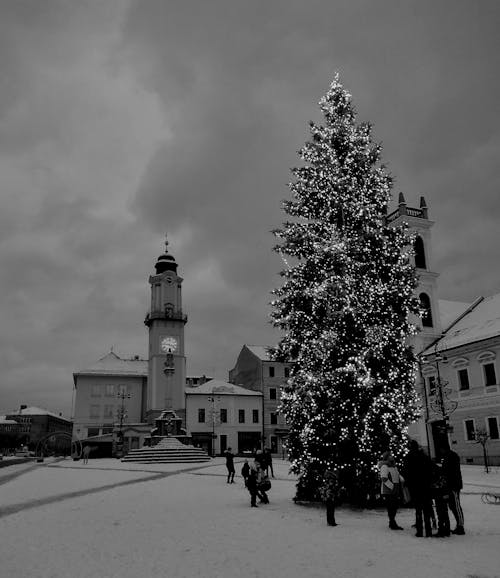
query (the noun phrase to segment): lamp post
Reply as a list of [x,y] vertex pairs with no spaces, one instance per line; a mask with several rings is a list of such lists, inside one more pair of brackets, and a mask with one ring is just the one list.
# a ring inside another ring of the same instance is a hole
[[[437,345],[431,361],[427,356],[421,356],[421,361],[423,365],[431,365],[436,368],[437,378],[435,385],[435,390],[434,397],[430,399],[429,405],[434,412],[439,415],[444,423],[444,429],[446,434],[451,430],[449,424],[449,414],[456,410],[458,402],[449,398],[452,389],[446,387],[449,382],[442,380],[440,372],[440,362],[446,364],[448,360],[444,355],[437,351]],[[426,398],[427,405],[427,393],[425,388]],[[426,387],[424,381],[424,388]]]
[[126,392],[124,389],[120,389],[117,394],[116,397],[121,400],[121,404],[117,412],[119,420],[118,444],[117,453],[122,454],[123,452],[123,431],[122,433],[124,419],[128,416],[125,406],[125,399],[131,399],[131,394]]
[[212,428],[212,457],[215,457],[215,438],[216,440],[215,427],[217,418],[216,413],[216,401],[219,402],[221,397],[212,395],[208,399],[212,404],[211,414]]

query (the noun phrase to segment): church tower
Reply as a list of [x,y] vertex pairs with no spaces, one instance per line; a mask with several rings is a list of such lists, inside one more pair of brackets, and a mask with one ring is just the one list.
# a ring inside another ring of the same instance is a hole
[[177,273],[177,264],[174,258],[168,251],[168,241],[166,237],[165,244],[165,253],[158,257],[155,267],[157,273],[149,277],[149,282],[151,286],[151,303],[150,312],[146,315],[145,324],[149,330],[149,358],[146,414],[148,422],[152,424],[162,411],[168,409],[173,410],[185,421],[185,399],[186,359],[184,353],[184,327],[187,321],[187,317],[182,310],[182,284],[183,280]]
[[435,223],[428,218],[428,210],[425,199],[421,195],[419,208],[412,208],[407,206],[403,193],[399,193],[398,208],[387,216],[388,223],[396,225],[406,222],[412,232],[416,234],[414,249],[414,261],[419,281],[416,293],[424,313],[420,319],[415,319],[415,324],[421,329],[414,339],[415,354],[419,353],[441,336],[442,331],[437,290],[437,282],[439,274],[433,271],[433,265],[431,241],[431,228]]

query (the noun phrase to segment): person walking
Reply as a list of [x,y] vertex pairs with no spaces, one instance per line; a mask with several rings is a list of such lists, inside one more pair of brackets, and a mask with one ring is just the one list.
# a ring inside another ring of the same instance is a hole
[[269,491],[271,487],[271,483],[268,476],[265,471],[258,462],[256,462],[257,476],[257,494],[261,503],[267,504],[269,503],[269,499],[267,495],[267,491]]
[[442,463],[442,470],[447,482],[448,490],[448,506],[454,517],[456,522],[456,527],[450,532],[457,535],[465,535],[464,522],[464,516],[460,501],[460,492],[463,488],[463,484],[460,465],[460,457],[449,446],[445,448]]
[[226,463],[226,467],[228,472],[227,479],[227,483],[234,483],[235,470],[234,463],[234,455],[231,450],[233,449],[229,446],[225,453]]
[[335,510],[338,493],[338,476],[334,469],[327,469],[323,478],[323,483],[320,489],[320,494],[326,506],[326,511],[327,525],[332,526],[337,526],[335,518]]
[[431,490],[432,478],[432,461],[415,440],[411,440],[409,446],[409,451],[405,459],[403,471],[407,487],[410,493],[411,501],[415,510],[415,517],[416,537],[423,537],[423,532],[425,529],[425,537],[432,537],[432,494]]
[[402,478],[396,466],[394,458],[390,452],[384,452],[382,459],[379,463],[381,483],[381,494],[385,500],[389,522],[389,528],[392,530],[403,530],[403,528],[397,524],[396,517],[400,495],[400,489]]

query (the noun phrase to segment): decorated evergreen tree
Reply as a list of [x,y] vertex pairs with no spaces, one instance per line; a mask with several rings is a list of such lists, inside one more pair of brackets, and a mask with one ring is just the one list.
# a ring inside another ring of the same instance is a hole
[[324,126],[310,122],[311,138],[299,152],[305,166],[293,169],[294,180],[290,185],[292,199],[283,202],[283,208],[290,218],[274,233],[280,242],[274,249],[283,257],[282,286],[274,291],[271,316],[274,325],[283,331],[283,337],[272,353],[274,359],[291,363],[293,371],[283,391],[281,407],[290,429],[287,445],[294,473],[299,474],[296,499],[317,499],[324,473],[332,467],[339,473],[339,485],[345,489],[351,502],[362,503],[374,488],[377,462],[383,452],[390,449],[398,459],[405,453],[407,425],[419,416],[419,401],[414,388],[415,361],[410,342],[415,331],[411,315],[419,315],[419,306],[414,296],[417,280],[411,257],[412,238],[406,226],[389,226],[386,216],[391,197],[392,179],[380,161],[382,147],[372,142],[370,123],[357,123],[350,95],[342,86],[337,75],[319,104],[324,117]]

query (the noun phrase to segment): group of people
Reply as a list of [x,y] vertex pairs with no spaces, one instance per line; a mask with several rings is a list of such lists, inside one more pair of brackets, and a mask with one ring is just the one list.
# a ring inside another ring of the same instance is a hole
[[[251,507],[257,507],[257,497],[261,503],[268,504],[269,500],[267,493],[271,487],[271,483],[269,477],[269,472],[274,479],[274,474],[271,451],[265,447],[263,452],[261,449],[256,451],[253,462],[250,464],[246,458],[241,471],[245,486],[249,492],[250,496],[250,503]],[[227,477],[227,483],[234,483],[235,470],[234,461],[234,455],[230,446],[224,454],[226,459]]]
[[[460,501],[460,492],[463,487],[459,456],[447,446],[441,463],[434,462],[424,451],[415,440],[411,440],[401,473],[396,466],[394,458],[390,452],[386,452],[379,463],[379,470],[381,482],[381,494],[385,500],[389,522],[389,528],[393,530],[403,530],[396,520],[396,515],[405,490],[409,491],[409,499],[415,510],[416,537],[447,537],[451,534],[465,535],[463,510]],[[449,512],[451,510],[457,526],[451,530]],[[437,526],[437,532],[433,535],[432,528]]]

